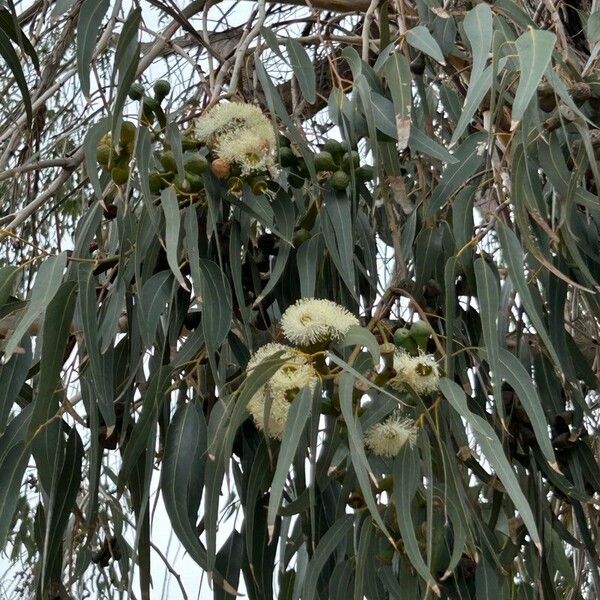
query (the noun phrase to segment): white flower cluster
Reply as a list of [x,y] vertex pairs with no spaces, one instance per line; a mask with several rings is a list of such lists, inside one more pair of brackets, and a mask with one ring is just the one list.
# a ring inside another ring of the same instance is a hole
[[[247,408],[258,428],[267,431],[269,436],[281,439],[291,403],[301,389],[308,387],[312,390],[316,386],[319,376],[310,359],[295,348],[277,343],[269,343],[257,350],[249,360],[247,370],[251,371],[264,361],[280,353],[285,362],[249,402]],[[300,300],[285,311],[281,321],[281,328],[288,341],[297,346],[304,347],[316,344],[325,344],[339,342],[351,326],[360,324],[358,319],[342,306],[328,300],[310,298]],[[270,399],[268,414],[264,414],[268,399]]]
[[[248,371],[254,369],[261,363],[279,353],[285,362],[268,381],[252,398],[247,405],[247,409],[259,429],[266,430],[270,437],[281,439],[291,403],[299,391],[305,387],[312,389],[317,385],[318,375],[307,359],[292,348],[279,343],[270,343],[257,350],[248,362]],[[265,414],[267,399],[271,399],[268,414]]]
[[359,325],[358,319],[345,308],[329,300],[309,298],[300,300],[286,310],[281,319],[281,327],[284,335],[291,343],[301,346],[307,346],[321,342],[339,342],[353,325]]
[[418,394],[427,394],[436,390],[440,379],[439,368],[435,359],[432,355],[419,354],[418,356],[414,357],[404,352],[396,352],[393,361],[393,367],[397,374],[388,382],[392,387],[398,390],[404,389],[407,385],[411,388]]
[[399,416],[392,416],[383,422],[374,425],[368,429],[364,437],[365,446],[375,455],[386,457],[393,457],[397,455],[407,442],[412,446],[416,440],[416,429],[412,421],[408,419],[404,419]]
[[263,171],[273,166],[274,162],[273,154],[276,147],[276,135],[271,123],[258,107],[250,104],[233,102],[220,104],[211,109],[196,122],[196,134],[199,140],[205,142],[216,153],[218,157],[240,167],[243,175]]

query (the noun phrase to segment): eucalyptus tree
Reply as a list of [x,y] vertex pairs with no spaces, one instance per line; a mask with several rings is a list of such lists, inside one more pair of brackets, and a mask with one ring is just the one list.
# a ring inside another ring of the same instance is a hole
[[[188,597],[186,573],[162,551],[156,530],[172,532],[216,598],[444,598],[598,598],[599,473],[598,464],[598,332],[600,276],[599,227],[600,8],[596,2],[425,0],[195,0],[186,4],[162,0],[36,0],[4,3],[0,9],[0,165],[2,262],[0,276],[0,543],[4,549],[3,598]],[[174,584],[161,593],[160,571]]]

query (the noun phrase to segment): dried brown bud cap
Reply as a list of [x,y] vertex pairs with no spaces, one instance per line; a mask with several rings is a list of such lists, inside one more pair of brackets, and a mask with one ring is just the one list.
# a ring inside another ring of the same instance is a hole
[[217,178],[222,179],[226,178],[230,175],[231,171],[231,164],[226,159],[218,158],[213,160],[210,167],[212,172]]

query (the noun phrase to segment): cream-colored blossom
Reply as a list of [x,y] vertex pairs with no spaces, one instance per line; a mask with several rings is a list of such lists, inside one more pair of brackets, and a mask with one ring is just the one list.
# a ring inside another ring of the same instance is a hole
[[288,346],[279,343],[271,342],[259,348],[250,358],[247,364],[247,370],[252,370],[264,361],[281,352],[282,353],[281,358],[290,358],[294,352],[294,350]]
[[376,455],[386,457],[395,457],[406,443],[414,444],[416,437],[416,430],[412,421],[408,419],[403,419],[397,416],[392,416],[385,421],[374,425],[368,429],[364,437],[364,441],[367,448]]
[[253,397],[246,406],[258,429],[265,430],[265,405],[268,397],[271,402],[268,412],[268,424],[267,431],[269,436],[280,439],[286,423],[290,405],[299,391],[305,387],[312,389],[317,385],[318,375],[308,359],[294,349],[279,343],[269,343],[257,350],[249,360],[247,369],[251,370],[255,368],[262,362],[279,353],[285,362]]
[[393,365],[396,375],[388,382],[392,387],[399,390],[405,388],[408,384],[417,394],[427,394],[436,390],[440,379],[439,368],[435,359],[432,355],[419,354],[418,356],[414,357],[405,352],[397,352],[394,356]]
[[309,298],[300,300],[286,310],[282,317],[281,322],[282,331],[287,339],[295,345],[306,346],[321,342],[339,342],[351,327],[359,324],[358,319],[347,309],[329,300]]
[[258,429],[263,430],[267,430],[269,436],[281,440],[287,419],[290,407],[290,403],[283,397],[271,397],[271,403],[269,407],[268,418],[268,427],[265,427],[265,406],[267,394],[267,389],[264,385],[253,397],[249,402],[247,406],[248,411],[252,417]]
[[257,106],[243,103],[224,103],[214,107],[199,119],[196,124],[196,135],[200,141],[206,142],[218,157],[238,165],[244,175],[269,169],[274,165],[274,151],[276,147],[276,137],[275,132],[270,121]]

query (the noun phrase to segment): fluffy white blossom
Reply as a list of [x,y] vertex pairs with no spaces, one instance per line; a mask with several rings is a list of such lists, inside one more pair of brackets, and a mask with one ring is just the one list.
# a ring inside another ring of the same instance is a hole
[[281,439],[289,411],[290,403],[283,397],[271,397],[271,402],[268,414],[268,427],[265,427],[265,403],[268,392],[266,386],[263,386],[248,403],[247,409],[259,430],[267,430],[269,436],[277,439]]
[[396,352],[394,356],[393,365],[396,375],[388,382],[392,387],[399,390],[404,388],[408,384],[417,394],[427,394],[436,390],[439,382],[439,368],[435,359],[432,355],[419,354],[418,356],[414,357],[404,352]]
[[272,357],[280,352],[282,353],[281,358],[283,359],[292,357],[294,353],[294,349],[279,343],[271,342],[259,348],[250,358],[247,364],[247,370],[252,370],[264,361]]
[[[255,352],[248,362],[247,370],[251,370],[265,360],[281,352],[281,357],[285,362],[253,397],[248,403],[247,408],[258,428],[262,430],[267,429],[270,437],[281,439],[289,411],[290,404],[302,388],[308,387],[312,390],[317,385],[318,375],[307,358],[290,347],[277,343],[269,343]],[[268,397],[271,402],[268,411],[268,427],[265,427],[265,406]]]
[[375,455],[386,457],[395,457],[406,443],[414,444],[416,437],[416,430],[412,421],[408,419],[403,419],[397,416],[392,416],[385,421],[374,425],[368,429],[364,437],[364,441],[367,448]]
[[211,109],[196,122],[196,135],[200,141],[205,142],[216,153],[218,157],[239,165],[244,175],[269,169],[274,163],[274,151],[276,147],[276,135],[271,123],[259,107],[249,104],[232,102],[220,104]]
[[339,342],[353,325],[359,325],[358,319],[345,308],[329,300],[309,298],[300,300],[286,310],[281,319],[281,326],[283,333],[288,340],[294,344],[302,346],[306,346],[320,342]]

